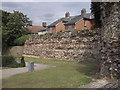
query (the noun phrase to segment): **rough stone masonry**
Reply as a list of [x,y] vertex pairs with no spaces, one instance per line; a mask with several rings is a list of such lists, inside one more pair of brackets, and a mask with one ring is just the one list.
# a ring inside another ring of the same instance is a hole
[[100,4],[101,10],[100,8],[101,16],[101,21],[102,25],[101,32],[101,41],[102,45],[101,50],[102,51],[101,54],[102,59],[100,60],[102,61],[101,68],[101,74],[105,76],[108,76],[120,78],[120,2],[105,2]]
[[99,36],[98,36],[96,31],[90,30],[79,30],[81,31],[76,31],[72,32],[68,31],[60,32],[52,34],[48,34],[31,38],[27,40],[24,46],[24,55],[33,56],[37,56],[41,58],[52,59],[65,60],[69,60],[86,61],[93,61],[98,60],[99,48],[98,42]]

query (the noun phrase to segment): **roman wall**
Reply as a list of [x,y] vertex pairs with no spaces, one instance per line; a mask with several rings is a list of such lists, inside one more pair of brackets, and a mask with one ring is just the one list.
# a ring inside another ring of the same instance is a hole
[[101,32],[101,59],[102,63],[101,66],[101,73],[103,76],[120,77],[120,72],[119,74],[120,66],[120,8],[119,10],[120,6],[120,2],[113,2],[105,3],[105,2],[100,4],[101,10],[100,9],[101,15],[101,21],[102,25]]
[[52,34],[48,34],[31,38],[27,40],[24,46],[24,55],[27,56],[34,56],[42,58],[51,59],[65,60],[69,60],[86,61],[90,61],[92,62],[98,60],[99,55],[99,46],[98,41],[99,37],[96,32],[96,31],[89,30],[91,31],[84,30],[86,31],[81,30],[79,31],[72,31],[74,32],[65,31]]

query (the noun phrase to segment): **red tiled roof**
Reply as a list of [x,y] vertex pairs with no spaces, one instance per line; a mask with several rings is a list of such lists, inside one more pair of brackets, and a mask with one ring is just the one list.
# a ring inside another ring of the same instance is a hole
[[37,33],[38,31],[46,29],[47,28],[45,28],[41,26],[37,26],[31,25],[33,26],[27,26],[26,28],[29,30],[33,33]]

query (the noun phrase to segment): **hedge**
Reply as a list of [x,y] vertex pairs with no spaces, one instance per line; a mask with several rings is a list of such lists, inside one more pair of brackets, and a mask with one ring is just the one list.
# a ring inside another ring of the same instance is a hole
[[24,45],[26,40],[32,37],[39,36],[37,35],[25,35],[23,36],[22,36],[14,40],[14,45],[16,45],[20,46]]

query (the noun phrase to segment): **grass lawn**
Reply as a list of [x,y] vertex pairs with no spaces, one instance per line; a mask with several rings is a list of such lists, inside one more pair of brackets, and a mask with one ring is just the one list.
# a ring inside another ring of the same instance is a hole
[[97,65],[96,63],[82,62],[80,63],[76,61],[69,61],[53,60],[48,60],[35,58],[31,58],[25,57],[25,61],[29,62],[30,61],[34,61],[35,63],[46,64],[51,64],[51,67],[47,69],[35,71],[30,73],[26,73],[15,75],[11,77],[3,79],[3,88],[76,88],[80,87],[85,84],[89,84],[87,83],[91,82],[91,74],[89,73],[96,71],[97,69]]

